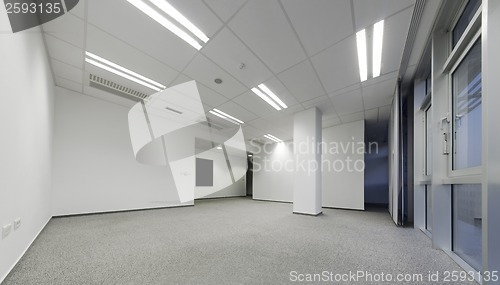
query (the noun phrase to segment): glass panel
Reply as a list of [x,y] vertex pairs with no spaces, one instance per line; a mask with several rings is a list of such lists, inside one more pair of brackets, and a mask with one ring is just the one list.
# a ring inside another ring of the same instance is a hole
[[429,185],[425,185],[426,197],[426,229],[430,232],[432,232],[432,199],[431,186]]
[[454,116],[453,129],[454,136],[453,145],[453,169],[461,169],[473,167],[481,165],[482,138],[481,107],[482,102],[481,73],[481,41],[478,40],[460,64],[452,76],[453,88],[453,118]]
[[426,163],[425,168],[425,174],[427,175],[431,175],[432,173],[432,118],[431,120],[432,109],[430,105],[426,110],[425,113],[425,121],[426,125],[425,128],[425,138],[426,136],[425,149],[426,155],[425,159]]
[[481,189],[481,184],[472,184],[468,185],[453,185],[453,251],[470,265],[478,271],[482,269],[482,212]]
[[482,2],[481,0],[470,0],[467,4],[458,21],[453,29],[452,34],[452,47],[454,48],[458,42],[465,31],[468,25],[472,19]]

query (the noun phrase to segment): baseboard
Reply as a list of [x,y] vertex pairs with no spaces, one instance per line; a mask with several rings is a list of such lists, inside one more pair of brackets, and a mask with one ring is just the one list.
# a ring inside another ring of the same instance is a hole
[[47,221],[43,226],[38,232],[26,248],[17,260],[7,272],[5,275],[0,278],[0,284],[3,282],[12,271],[29,249],[40,234],[45,228],[52,218],[53,217],[49,217]]
[[301,215],[310,216],[318,216],[323,214],[323,212],[320,212],[316,214],[305,213],[299,212],[295,212],[294,210],[293,214]]
[[288,201],[277,200],[263,199],[253,198],[253,200],[260,201],[269,202],[280,203],[284,203],[291,204],[294,202]]
[[81,216],[98,215],[105,214],[120,213],[129,212],[142,211],[153,210],[168,209],[172,208],[191,207],[195,205],[193,204],[186,204],[188,205],[183,205],[163,206],[159,207],[141,208],[128,209],[118,210],[104,211],[94,212],[78,213],[59,215],[54,215],[53,218],[59,218],[72,217]]
[[244,195],[235,195],[233,196],[227,196],[213,197],[209,197],[199,198],[195,199],[195,201],[202,200],[219,199],[232,198],[240,198],[238,197],[244,198],[248,196]]

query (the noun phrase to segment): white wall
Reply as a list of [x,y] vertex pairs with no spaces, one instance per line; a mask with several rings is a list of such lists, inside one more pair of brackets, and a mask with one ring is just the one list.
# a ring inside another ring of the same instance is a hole
[[322,178],[323,198],[322,203],[324,207],[342,208],[351,209],[364,210],[364,143],[364,121],[358,121],[327,128],[323,130],[323,140],[324,144],[323,151],[323,167]]
[[293,202],[293,197],[294,174],[293,172],[295,160],[293,153],[293,144],[289,142],[278,144],[268,144],[262,145],[252,142],[254,148],[253,165],[254,169],[253,176],[253,199],[287,202]]
[[11,223],[18,218],[22,219],[21,227],[2,240],[0,236],[0,283],[23,254],[51,217],[50,206],[53,108],[53,99],[54,85],[46,51],[41,33],[38,27],[22,32],[12,34],[4,6],[1,4],[0,13],[0,126],[1,134],[0,155],[0,226]]
[[180,205],[174,182],[169,169],[165,167],[142,165],[135,160],[131,145],[128,124],[128,108],[82,94],[57,87],[55,103],[53,180],[53,215],[60,215],[172,206]]

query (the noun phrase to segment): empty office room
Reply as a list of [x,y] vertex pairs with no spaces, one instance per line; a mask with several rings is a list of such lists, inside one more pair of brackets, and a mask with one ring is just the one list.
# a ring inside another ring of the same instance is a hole
[[476,284],[500,284],[500,135],[498,131],[500,98],[500,0],[5,0],[0,11],[0,204],[0,284]]

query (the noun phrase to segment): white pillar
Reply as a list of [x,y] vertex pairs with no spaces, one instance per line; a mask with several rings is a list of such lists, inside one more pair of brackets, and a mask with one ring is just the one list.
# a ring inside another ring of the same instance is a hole
[[321,152],[322,130],[322,113],[316,107],[294,114],[294,154],[297,165],[294,177],[294,183],[293,212],[297,214],[318,215],[322,213],[321,166]]

